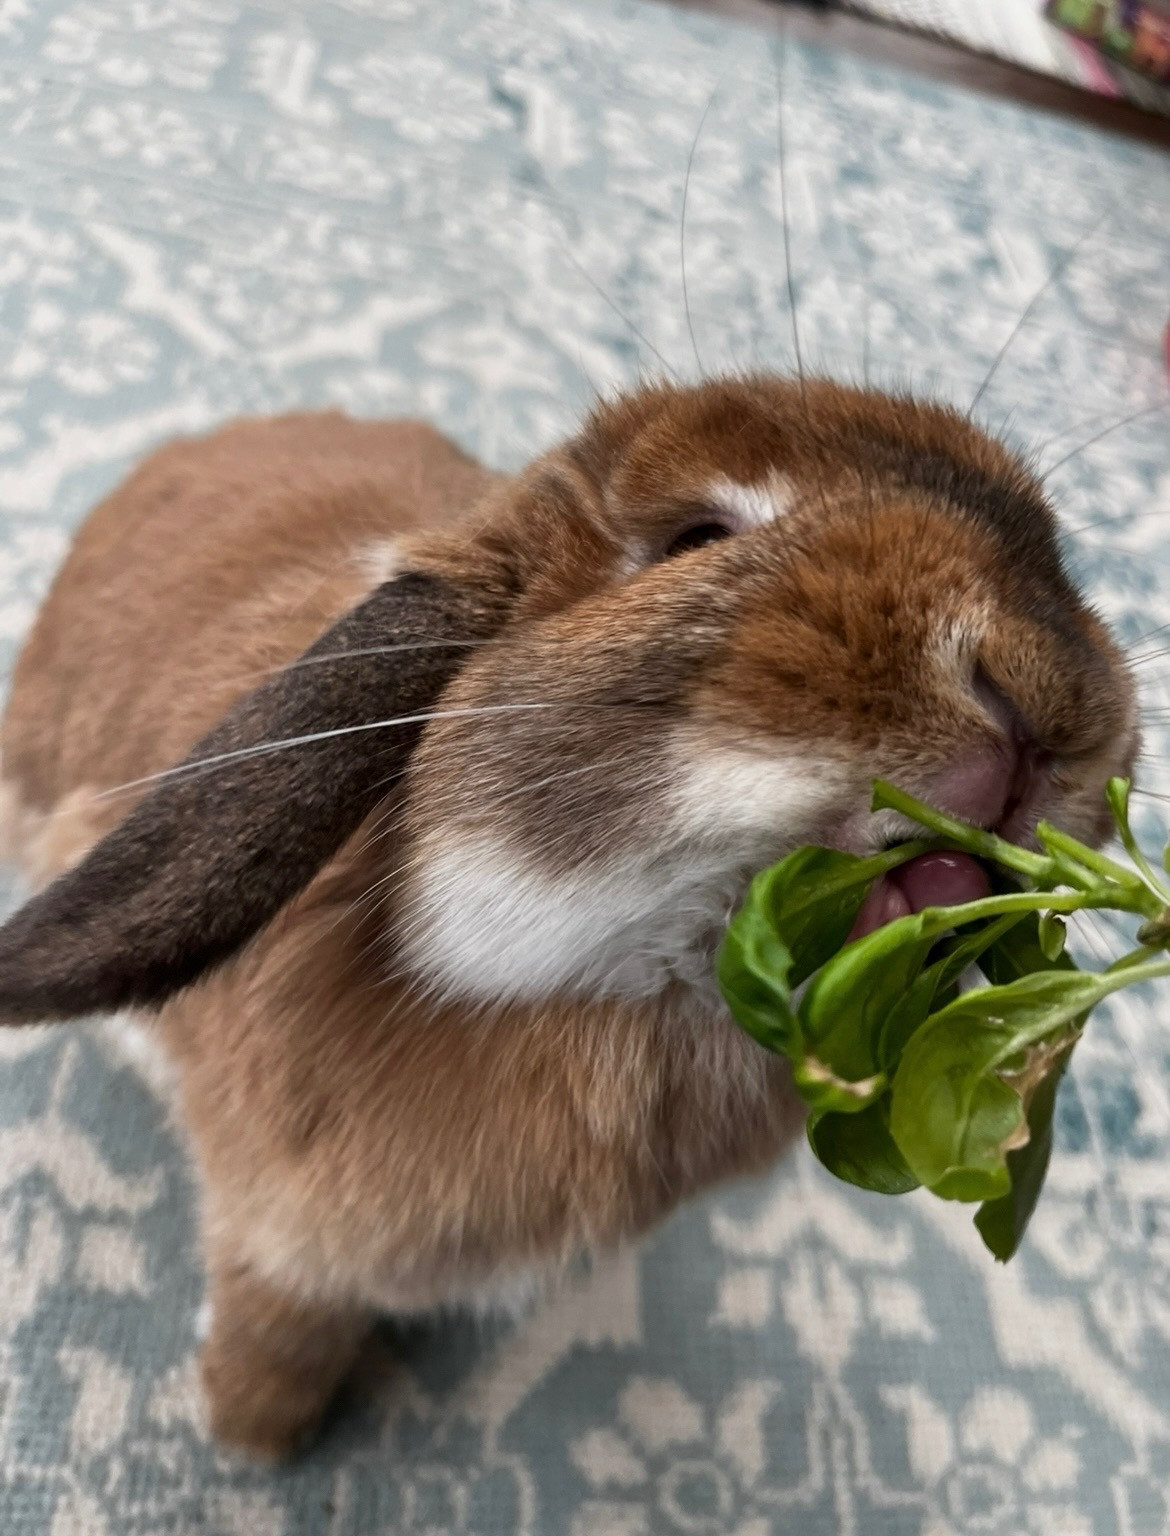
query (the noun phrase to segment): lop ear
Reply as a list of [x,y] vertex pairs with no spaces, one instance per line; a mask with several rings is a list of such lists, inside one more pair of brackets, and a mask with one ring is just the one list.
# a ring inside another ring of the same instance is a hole
[[310,880],[386,793],[388,784],[402,771],[422,730],[424,717],[474,646],[500,630],[507,612],[507,596],[485,580],[481,586],[414,571],[385,584],[322,636],[300,660],[249,695],[79,863],[32,899],[0,929],[0,1019],[10,1023],[57,1019],[130,1005],[155,1005],[237,950]]

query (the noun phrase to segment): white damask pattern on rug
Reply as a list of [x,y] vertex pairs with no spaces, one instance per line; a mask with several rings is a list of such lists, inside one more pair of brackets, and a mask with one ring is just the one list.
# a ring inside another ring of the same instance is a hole
[[[240,1467],[207,1444],[193,1381],[199,1292],[192,1190],[179,1144],[148,1082],[94,1031],[0,1032],[0,1530],[7,1536],[465,1536],[781,1536],[1156,1536],[1170,1532],[1170,1026],[1157,1000],[1138,1000],[1097,1020],[1060,1100],[1058,1158],[1031,1236],[1010,1268],[991,1264],[960,1208],[851,1193],[801,1155],[771,1178],[698,1204],[515,1332],[458,1322],[388,1330],[347,1408],[304,1462],[277,1474]],[[632,0],[0,0],[0,640],[6,665],[84,511],[152,444],[236,414],[333,403],[363,414],[424,413],[489,461],[513,467],[570,427],[595,390],[662,368],[790,367],[793,355],[776,155],[777,70],[762,37]],[[980,409],[1050,469],[1076,568],[1130,643],[1170,621],[1170,456],[1158,335],[1170,309],[1170,170],[1155,152],[847,58],[791,47],[782,63],[794,284],[803,354],[817,366],[967,401],[1049,272],[1059,272],[1015,335]],[[1150,720],[1146,785],[1167,790],[1170,661],[1139,645]],[[694,158],[686,225],[689,333],[679,263],[681,192],[695,133],[709,106]]]

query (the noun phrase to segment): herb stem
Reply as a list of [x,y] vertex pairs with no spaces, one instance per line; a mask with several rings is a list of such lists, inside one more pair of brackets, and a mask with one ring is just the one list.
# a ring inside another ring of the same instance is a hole
[[1109,975],[1131,971],[1147,962],[1154,956],[1164,952],[1156,947],[1144,945],[1126,954],[1108,966],[1102,974]]
[[[1159,962],[1142,964],[1135,963],[1127,966],[1119,971],[1117,966],[1110,967],[1108,971],[1101,973],[1101,996],[1106,995],[1123,987],[1138,982],[1170,976],[1170,958]],[[1133,958],[1127,955],[1126,960]]]
[[977,857],[984,858],[1024,875],[1039,884],[1050,882],[1055,870],[1055,861],[1052,857],[1034,853],[982,829],[975,828],[921,801],[883,780],[875,780],[872,808],[895,810]]
[[1139,878],[1154,898],[1160,912],[1170,903],[1170,894],[1156,877],[1151,867],[1139,848],[1129,827],[1127,823],[1119,828],[1123,843],[1137,870]]
[[1077,885],[1083,889],[1093,889],[1097,886],[1084,871],[1088,871],[1131,891],[1144,886],[1144,882],[1113,860],[1042,821],[1037,825],[1037,836],[1046,850],[1054,856],[1067,883]]
[[1170,892],[1156,876],[1137,843],[1129,823],[1128,810],[1131,782],[1127,777],[1115,776],[1109,780],[1106,789],[1106,797],[1123,844],[1137,870],[1138,876],[1162,909],[1170,904]]
[[[1015,892],[983,898],[963,905],[961,909],[961,919],[964,924],[1002,915],[1021,914],[1031,911],[1051,911],[1065,913],[1108,906],[1125,911],[1135,910],[1127,893],[1117,893],[1118,900],[1103,897],[1100,891],[1062,893],[1049,891],[1031,892]],[[945,912],[955,909],[940,909]]]

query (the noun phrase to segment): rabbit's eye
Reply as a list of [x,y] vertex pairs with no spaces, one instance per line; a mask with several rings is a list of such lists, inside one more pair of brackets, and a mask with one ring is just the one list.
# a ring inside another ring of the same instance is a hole
[[732,536],[732,531],[726,524],[711,520],[693,524],[676,535],[667,546],[664,552],[664,558],[670,558],[727,538]]

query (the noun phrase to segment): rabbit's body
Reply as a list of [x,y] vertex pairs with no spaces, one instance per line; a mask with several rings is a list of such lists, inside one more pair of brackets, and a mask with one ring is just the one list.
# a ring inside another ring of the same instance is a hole
[[22,808],[36,816],[83,796],[89,808],[77,827],[85,844],[126,816],[127,795],[94,802],[88,791],[128,783],[172,766],[258,679],[288,662],[390,573],[383,568],[396,536],[451,521],[488,489],[494,478],[425,424],[356,422],[333,412],[236,423],[203,440],[174,442],[154,454],[85,521],[17,664],[4,726],[4,773]]
[[[855,392],[761,380],[644,392],[599,412],[580,436],[511,481],[489,475],[424,426],[357,424],[335,415],[246,424],[157,453],[83,528],[20,661],[4,726],[4,763],[28,872],[38,884],[76,865],[0,933],[0,1006],[12,1019],[65,1016],[87,1006],[138,1008],[169,1059],[201,1179],[213,1320],[203,1364],[216,1431],[263,1453],[284,1452],[316,1421],[378,1309],[409,1311],[518,1292],[587,1250],[636,1235],[697,1189],[768,1165],[802,1125],[786,1071],[733,1024],[709,979],[714,946],[752,870],[806,840],[864,849],[901,829],[867,812],[868,781],[880,773],[1018,834],[1053,804],[1070,831],[1098,834],[1103,781],[1133,756],[1133,689],[1112,641],[1066,583],[1040,490],[1006,452],[951,413]],[[166,775],[186,754],[205,767]]]
[[[383,975],[390,873],[403,852],[380,811],[247,950],[133,1026],[164,1051],[201,1178],[213,1310],[234,1330],[229,1310],[274,1308],[283,1295],[311,1302],[352,1326],[325,1328],[339,1375],[372,1310],[418,1311],[457,1301],[487,1306],[532,1292],[575,1254],[638,1233],[685,1194],[726,1174],[765,1166],[801,1123],[783,1072],[724,1016],[716,1022],[681,991],[635,1002],[516,1004],[488,1019],[461,1003],[445,1004]],[[332,415],[238,424],[198,443],[175,443],[155,455],[86,522],[19,663],[4,728],[6,783],[18,806],[18,855],[36,884],[58,875],[123,818],[145,787],[104,795],[174,764],[262,676],[288,663],[391,572],[396,535],[449,522],[492,485],[492,477],[423,425],[371,425]],[[284,1449],[286,1396],[302,1429],[303,1399],[231,1330],[224,1338],[215,1426],[226,1437]],[[322,1403],[336,1379],[331,1368],[319,1376]],[[270,1422],[255,1428],[254,1392]]]

